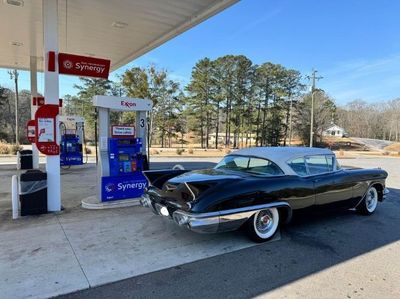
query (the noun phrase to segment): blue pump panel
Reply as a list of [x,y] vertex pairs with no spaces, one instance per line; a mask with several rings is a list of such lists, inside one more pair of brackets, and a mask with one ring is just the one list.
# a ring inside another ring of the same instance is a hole
[[147,180],[142,174],[144,158],[141,152],[142,143],[140,138],[109,138],[109,163],[110,177],[102,177],[101,183],[102,187],[101,198],[103,202],[106,201],[139,197],[143,194],[144,190],[147,185]]
[[61,141],[60,162],[61,166],[78,165],[82,165],[83,163],[83,157],[82,144],[81,144],[78,136],[74,134],[65,134],[61,136]]
[[141,153],[142,142],[140,138],[109,138],[109,158],[110,176],[119,176],[130,175],[134,172],[143,170],[143,157]]

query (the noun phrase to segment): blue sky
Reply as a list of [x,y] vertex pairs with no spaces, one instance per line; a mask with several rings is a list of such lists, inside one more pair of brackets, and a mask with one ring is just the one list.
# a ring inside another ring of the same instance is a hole
[[[216,58],[226,54],[244,54],[255,63],[261,63],[269,61],[299,70],[304,74],[309,74],[314,67],[324,78],[318,82],[318,86],[328,92],[340,106],[354,99],[363,99],[369,102],[376,102],[400,97],[400,41],[399,37],[400,21],[398,14],[400,10],[400,1],[345,0],[244,0],[225,11],[114,72],[110,77],[110,80],[131,66],[146,66],[152,63],[169,70],[172,77],[184,84],[189,81],[192,66],[200,59],[204,57]],[[60,76],[60,95],[74,94],[73,84],[80,82],[76,77]],[[0,70],[0,85],[13,86],[6,70]],[[23,72],[19,80],[22,88],[29,88],[29,73]],[[38,76],[39,90],[43,85],[43,78]]]

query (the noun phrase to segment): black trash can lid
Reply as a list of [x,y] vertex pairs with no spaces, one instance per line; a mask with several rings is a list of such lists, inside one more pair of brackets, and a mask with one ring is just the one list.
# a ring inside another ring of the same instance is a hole
[[20,181],[34,181],[47,180],[47,173],[36,169],[34,170],[29,170],[26,172],[21,174],[20,177]]
[[22,155],[28,155],[33,153],[32,150],[21,150],[18,152]]

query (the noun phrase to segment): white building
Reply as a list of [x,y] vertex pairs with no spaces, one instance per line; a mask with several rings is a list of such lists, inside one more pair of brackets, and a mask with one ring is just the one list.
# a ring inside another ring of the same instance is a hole
[[347,137],[348,135],[348,134],[345,130],[345,129],[334,124],[332,126],[323,131],[323,135],[326,136]]

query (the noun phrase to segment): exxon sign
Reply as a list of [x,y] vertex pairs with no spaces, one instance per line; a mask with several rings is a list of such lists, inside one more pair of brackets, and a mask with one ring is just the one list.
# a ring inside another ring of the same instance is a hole
[[123,107],[131,108],[136,107],[136,103],[134,102],[123,100],[120,103],[120,105]]

